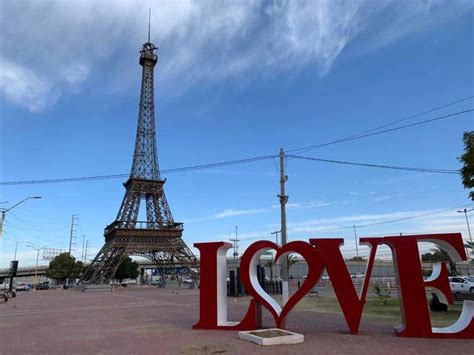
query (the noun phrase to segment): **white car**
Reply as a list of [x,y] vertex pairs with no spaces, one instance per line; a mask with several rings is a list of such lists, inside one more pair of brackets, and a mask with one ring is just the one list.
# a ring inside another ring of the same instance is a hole
[[27,284],[25,283],[17,283],[16,286],[16,292],[29,291],[29,288]]
[[462,277],[450,277],[449,280],[451,291],[451,292],[456,293],[473,293],[474,295],[474,282],[469,281],[469,279]]

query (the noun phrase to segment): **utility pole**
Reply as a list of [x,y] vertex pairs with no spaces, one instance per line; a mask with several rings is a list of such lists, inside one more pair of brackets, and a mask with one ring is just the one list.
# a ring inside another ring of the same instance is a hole
[[[468,213],[473,211],[474,209],[467,210],[465,207],[463,210],[459,210],[456,212],[460,213],[464,213],[466,221],[466,225],[467,225],[469,239],[471,247],[471,249],[474,248],[474,244],[473,243],[472,238],[469,221],[468,217]],[[468,262],[470,259],[468,249],[466,246],[467,258]]]
[[26,246],[31,248],[35,250],[36,250],[37,254],[36,260],[35,273],[35,291],[38,284],[38,268],[39,258],[39,254],[41,250],[45,249],[45,247],[40,248],[36,248],[36,247],[30,245],[26,245]]
[[89,244],[90,240],[88,240],[87,239],[86,244],[84,255],[84,264],[86,263],[87,259],[87,255],[89,247]]
[[1,210],[0,213],[0,240],[1,240],[3,233],[3,224],[5,217],[5,210]]
[[[287,242],[286,215],[286,204],[288,200],[288,197],[285,193],[285,184],[288,180],[288,177],[285,173],[285,157],[283,148],[280,148],[280,194],[278,195],[280,203],[281,209],[281,243],[283,247]],[[286,304],[289,298],[288,279],[288,260],[287,256],[284,256],[282,264],[282,292],[283,304]]]
[[73,244],[75,247],[75,240],[74,242],[72,241],[76,239],[75,232],[76,232],[75,227],[77,227],[77,222],[76,224],[77,219],[77,215],[75,215],[73,214],[72,216],[70,232],[69,249],[68,253],[71,255]]
[[356,226],[354,225],[353,224],[354,236],[355,240],[356,252],[357,260],[359,260],[358,242],[358,240],[356,230]]
[[238,238],[238,226],[235,226],[235,239],[230,238],[230,241],[233,242],[234,246],[234,250],[233,255],[234,259],[238,257],[238,243],[240,240]]
[[277,245],[279,245],[278,238],[278,234],[282,231],[275,231],[270,233],[272,234],[270,235],[275,235],[276,240],[275,241]]
[[85,243],[85,235],[82,236],[83,241],[82,246],[81,261],[85,260],[84,259]]

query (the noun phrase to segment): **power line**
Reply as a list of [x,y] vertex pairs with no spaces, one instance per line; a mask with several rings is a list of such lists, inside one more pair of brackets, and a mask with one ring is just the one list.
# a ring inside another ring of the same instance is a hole
[[[436,110],[470,99],[474,96],[472,96],[414,115],[384,125],[367,131],[352,136],[325,143],[288,150],[287,152],[305,152],[316,148],[335,144],[348,141],[360,139],[372,136],[391,132],[453,117],[474,111],[473,108],[434,118],[380,131],[372,132],[374,130],[392,125]],[[0,182],[0,185],[6,186],[21,185],[62,183],[79,182],[86,181],[111,179],[128,177],[128,174],[114,174],[110,175],[101,175],[81,177],[62,178],[54,179],[30,180]],[[274,154],[235,160],[204,164],[185,167],[161,170],[160,172],[165,174],[170,173],[182,172],[206,169],[218,167],[242,164],[271,159],[279,156]]]
[[[357,225],[355,225],[356,228],[365,228],[380,225],[394,223],[413,219],[422,218],[430,215],[434,215],[446,212],[455,210],[461,208],[468,207],[471,205],[464,205],[443,209],[437,210],[405,217],[377,222]],[[318,229],[317,231],[318,233],[331,232],[335,232],[353,230],[354,224],[343,227],[324,229]],[[241,241],[245,243],[252,240],[260,238],[268,234],[266,231],[254,236],[246,237],[241,237]],[[416,232],[409,234],[417,234]],[[295,232],[291,230],[289,231],[295,233]],[[343,239],[350,239],[348,237]]]
[[465,207],[470,205],[465,205],[463,206],[455,207],[451,208],[433,211],[425,213],[412,216],[404,217],[396,219],[389,220],[362,225],[357,226],[358,228],[362,228],[379,225],[393,223],[408,220],[425,217],[425,216],[432,215],[440,214],[441,213],[451,211],[455,209]]
[[[292,149],[286,152],[297,152],[301,153],[317,148],[331,145],[349,141],[356,140],[364,138],[387,133],[403,129],[425,124],[457,116],[468,113],[474,111],[474,108],[473,108],[453,113],[417,122],[396,127],[375,132],[368,133],[355,135],[348,137],[328,142],[310,146]],[[391,125],[390,123],[386,125]]]
[[119,178],[123,178],[129,176],[129,174],[116,174],[114,175],[106,175],[96,176],[80,177],[66,178],[50,179],[34,180],[12,181],[4,182],[0,182],[0,185],[21,185],[38,184],[61,183],[78,182],[96,180],[102,180]]
[[403,122],[432,112],[448,107],[471,99],[474,98],[474,95],[472,95],[462,99],[430,109],[420,113],[416,114],[397,120],[382,125],[368,130],[363,131],[357,134],[351,136],[346,138],[350,138],[362,135],[368,133],[376,131],[383,128],[391,126],[395,124]]
[[294,155],[287,155],[288,158],[292,158],[297,159],[314,161],[331,163],[349,165],[369,167],[376,168],[380,168],[396,170],[415,171],[420,172],[424,172],[446,174],[456,174],[460,173],[457,170],[443,169],[414,168],[410,167],[406,167],[383,165],[373,164],[352,162],[346,161],[333,160],[318,158],[304,156]]
[[[50,244],[62,245],[63,244],[56,241],[52,241],[49,237],[51,236],[45,237],[49,239],[44,239],[44,238],[25,230],[24,229],[13,224],[9,221],[6,221],[6,224],[10,227],[14,228],[22,232],[22,234],[23,234],[32,238],[37,239],[43,242]],[[7,231],[2,231],[6,234],[18,239],[18,237],[11,233]]]
[[[21,218],[13,212],[10,211],[9,213],[11,217],[13,217],[19,221],[25,224],[31,226],[29,227],[34,227],[39,224],[46,225],[65,225],[69,222],[60,221],[62,222],[56,221],[48,221],[48,222],[41,220],[34,220],[28,219],[28,221],[25,220]],[[69,230],[69,227],[65,228]]]
[[[112,175],[103,175],[83,177],[62,178],[54,179],[32,180],[14,181],[0,182],[0,185],[20,185],[43,184],[62,183],[79,182],[95,180],[102,180],[128,177],[130,174],[114,174]],[[264,156],[261,156],[236,160],[204,164],[185,167],[160,170],[160,172],[165,174],[170,173],[182,172],[206,169],[218,167],[242,164],[265,160],[272,159],[279,156],[277,155],[268,155]]]

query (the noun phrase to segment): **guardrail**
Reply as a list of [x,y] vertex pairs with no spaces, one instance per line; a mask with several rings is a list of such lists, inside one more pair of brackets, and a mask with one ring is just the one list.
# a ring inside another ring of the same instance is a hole
[[453,299],[457,301],[463,301],[467,300],[474,301],[474,293],[452,293]]

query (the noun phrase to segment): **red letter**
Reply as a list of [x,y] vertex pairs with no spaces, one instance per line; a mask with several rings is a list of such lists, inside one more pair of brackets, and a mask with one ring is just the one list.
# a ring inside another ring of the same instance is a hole
[[377,247],[379,244],[383,243],[383,238],[363,238],[360,242],[371,245],[371,252],[367,266],[360,299],[355,289],[343,258],[340,251],[340,246],[345,241],[342,239],[310,239],[310,243],[316,246],[321,256],[323,264],[326,269],[334,288],[337,297],[349,328],[352,334],[357,334],[360,325],[361,317],[365,302],[368,286],[370,279]]
[[[241,279],[247,292],[260,304],[266,307],[275,319],[278,328],[283,328],[286,317],[293,307],[309,292],[320,277],[323,270],[323,266],[316,249],[306,242],[300,241],[293,241],[281,247],[270,241],[258,241],[248,247],[242,257],[241,262]],[[290,298],[283,308],[267,293],[263,289],[258,281],[256,273],[256,267],[262,254],[266,251],[273,249],[277,251],[275,258],[276,261],[282,256],[292,252],[298,253],[307,261],[308,267],[308,274],[307,278],[296,293]]]
[[227,321],[227,314],[226,259],[227,250],[233,246],[229,243],[221,242],[212,242],[210,243],[195,243],[194,246],[200,250],[200,319],[192,328],[197,329],[234,330],[250,330],[257,329],[261,323],[257,321],[256,303],[253,299],[244,318],[240,323]]
[[383,242],[390,246],[392,250],[398,282],[398,288],[402,317],[402,323],[394,329],[400,336],[407,337],[448,338],[462,338],[469,339],[474,338],[474,301],[464,301],[463,309],[460,318],[451,327],[441,328],[432,328],[426,297],[425,287],[429,286],[435,288],[440,292],[444,293],[443,301],[451,303],[451,293],[447,276],[446,265],[442,268],[438,266],[429,280],[424,282],[418,246],[418,242],[423,241],[436,243],[446,250],[454,262],[465,260],[466,256],[463,245],[461,233],[449,234],[417,235],[398,237],[385,237]]

